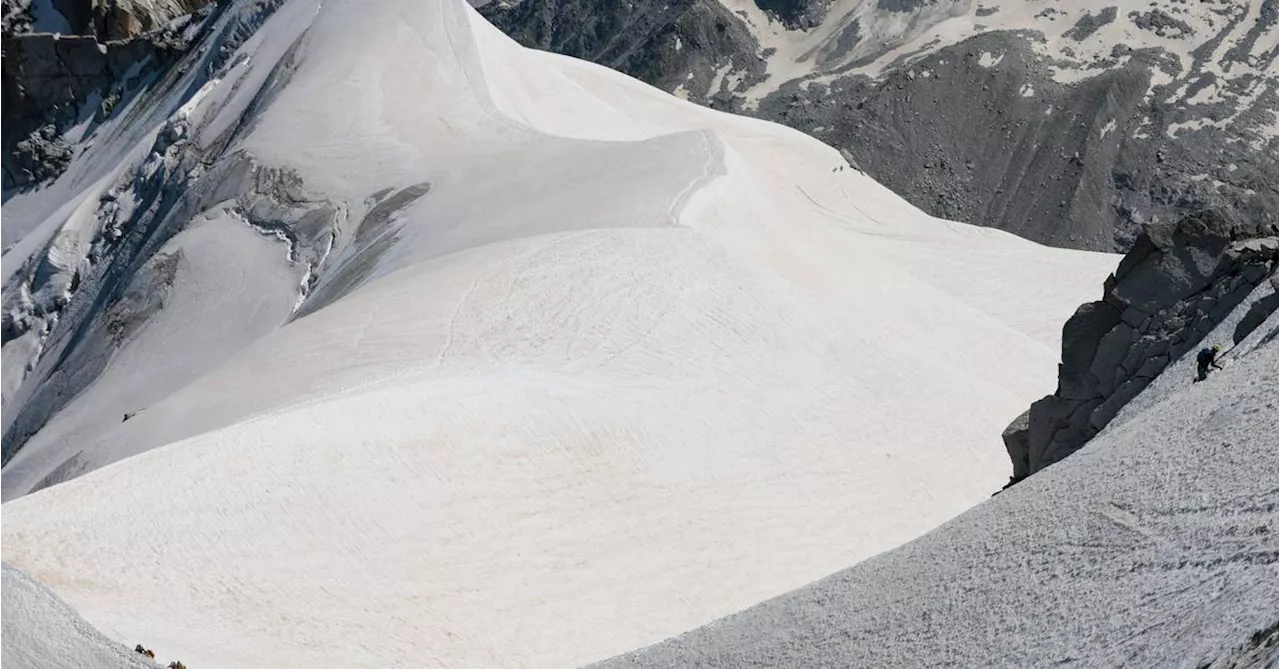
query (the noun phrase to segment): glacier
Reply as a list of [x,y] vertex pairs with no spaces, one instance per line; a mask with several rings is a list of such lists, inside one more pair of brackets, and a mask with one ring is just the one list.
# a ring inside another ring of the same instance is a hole
[[5,432],[3,560],[47,587],[110,639],[152,646],[193,666],[386,666],[567,666],[601,660],[687,631],[915,539],[986,498],[1007,476],[998,433],[1054,376],[1063,320],[1103,282],[1118,256],[1043,247],[1003,232],[930,217],[847,164],[837,151],[790,128],[704,109],[597,65],[520,48],[459,0],[291,0],[222,5],[202,20],[203,46],[84,141],[83,150],[56,183],[5,202]]

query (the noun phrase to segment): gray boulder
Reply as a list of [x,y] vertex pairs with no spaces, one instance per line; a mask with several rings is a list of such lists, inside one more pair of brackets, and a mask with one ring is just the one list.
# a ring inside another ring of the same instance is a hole
[[1029,474],[1029,419],[1030,409],[1013,420],[1001,435],[1013,465],[1012,483],[1026,478]]
[[477,8],[489,21],[525,46],[561,53],[602,64],[659,87],[712,107],[728,109],[738,89],[764,79],[765,64],[756,39],[738,18],[716,0],[673,0],[669,2],[614,2],[610,0],[524,0],[520,2],[490,2]]

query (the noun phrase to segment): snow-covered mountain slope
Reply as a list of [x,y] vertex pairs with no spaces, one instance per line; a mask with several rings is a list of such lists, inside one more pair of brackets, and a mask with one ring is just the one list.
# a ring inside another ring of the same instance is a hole
[[601,62],[695,101],[784,123],[846,151],[877,180],[932,214],[996,227],[1056,246],[1126,251],[1143,223],[1216,208],[1242,220],[1276,222],[1277,4],[1275,0],[1153,1],[1139,4],[1100,0],[1053,2],[1046,0],[642,0],[626,3],[591,0],[505,0],[484,5],[485,16],[524,44]]
[[6,202],[4,559],[45,584],[116,640],[152,643],[196,666],[563,666],[601,659],[682,632],[910,540],[982,499],[1003,482],[1006,466],[997,436],[1008,419],[1041,393],[1057,362],[1058,326],[1116,264],[1115,256],[1045,248],[1007,234],[929,217],[845,164],[836,150],[785,127],[706,110],[596,65],[519,48],[458,0],[241,2],[211,17],[204,42],[159,86],[100,128],[58,181]]
[[[1195,356],[1186,356],[1168,368],[1083,450],[911,543],[788,594],[659,645],[603,663],[602,667],[722,667],[847,666],[900,667],[1017,666],[1257,668],[1277,666],[1277,534],[1277,317],[1275,312],[1229,352],[1224,370],[1195,385]],[[1207,341],[1228,341],[1253,306],[1250,299],[1208,336]]]
[[0,656],[4,665],[12,669],[41,669],[47,667],[118,667],[130,669],[153,669],[156,665],[123,646],[110,640],[93,628],[45,587],[6,563],[3,567],[3,625],[0,629]]

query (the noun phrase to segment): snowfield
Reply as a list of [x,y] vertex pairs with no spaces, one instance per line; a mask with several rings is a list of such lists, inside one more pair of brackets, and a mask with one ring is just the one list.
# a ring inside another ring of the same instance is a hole
[[129,669],[154,669],[155,665],[118,643],[113,642],[94,629],[44,586],[32,580],[6,563],[3,567],[3,624],[0,660],[6,667],[119,667]]
[[[164,98],[175,115],[122,148],[121,134],[90,148],[55,186],[6,203],[6,308],[17,266],[58,255],[22,285],[36,303],[55,288],[73,295],[64,316],[88,323],[79,339],[39,341],[37,329],[5,346],[5,426],[54,408],[3,470],[3,559],[50,588],[107,636],[201,667],[574,666],[651,644],[797,587],[917,537],[989,496],[1009,475],[999,433],[1054,377],[1062,321],[1098,291],[1116,256],[1045,248],[1004,233],[931,218],[845,164],[835,150],[783,126],[711,112],[595,65],[519,48],[459,0],[289,0],[214,74],[193,67],[177,89],[200,99]],[[131,208],[158,179],[193,196],[119,299],[100,315],[80,310],[70,277],[113,219],[83,207]]]
[[[1228,353],[1224,368],[1196,385],[1194,354],[1174,362],[1082,450],[912,542],[812,584],[656,646],[602,663],[599,667],[884,667],[1027,666],[1251,668],[1277,667],[1277,317],[1274,313]],[[1235,310],[1205,341],[1227,341],[1253,301],[1271,291],[1266,286]]]

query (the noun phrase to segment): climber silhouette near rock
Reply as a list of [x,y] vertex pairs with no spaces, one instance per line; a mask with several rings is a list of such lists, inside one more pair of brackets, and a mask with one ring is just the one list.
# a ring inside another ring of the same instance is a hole
[[1211,367],[1219,369],[1223,368],[1218,364],[1217,357],[1221,351],[1221,345],[1215,345],[1210,348],[1201,349],[1197,355],[1197,377],[1193,383],[1201,381],[1206,379]]

